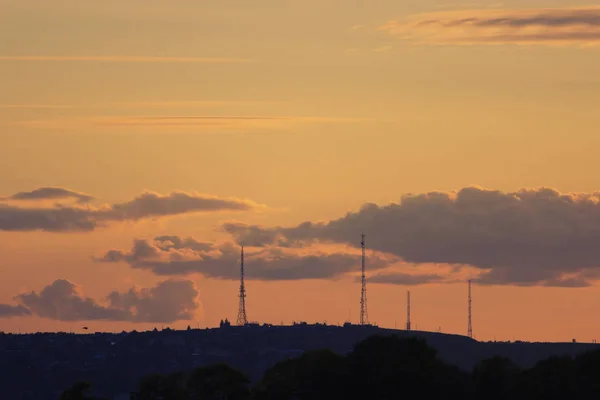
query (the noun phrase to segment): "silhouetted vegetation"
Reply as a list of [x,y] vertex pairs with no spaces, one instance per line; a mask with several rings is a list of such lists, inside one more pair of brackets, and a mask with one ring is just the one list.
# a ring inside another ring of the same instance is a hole
[[74,385],[70,388],[66,389],[60,396],[59,400],[105,400],[99,397],[96,397],[90,394],[92,391],[92,387],[91,383],[87,382],[79,382]]
[[[327,350],[309,351],[298,357],[281,361],[266,371],[262,379],[252,385],[244,374],[226,365],[220,364],[172,374],[148,376],[141,381],[138,390],[130,398],[138,400],[210,400],[214,399],[237,400],[309,400],[344,398],[392,399],[406,397],[433,398],[457,398],[479,400],[521,399],[525,400],[579,398],[596,398],[600,392],[600,351],[587,352],[575,357],[553,357],[538,363],[530,369],[521,369],[508,358],[498,357],[483,360],[469,373],[441,361],[433,348],[422,339],[375,335],[357,344],[352,352],[345,356]],[[78,383],[64,392],[59,400],[94,400],[88,383]]]

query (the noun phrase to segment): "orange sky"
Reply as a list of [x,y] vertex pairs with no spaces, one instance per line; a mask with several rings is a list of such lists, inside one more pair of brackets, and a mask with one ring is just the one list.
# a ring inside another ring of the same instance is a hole
[[[147,329],[156,326],[214,326],[223,318],[236,319],[238,282],[231,276],[239,261],[224,246],[237,238],[223,229],[223,223],[235,221],[279,234],[286,241],[299,232],[270,229],[343,218],[349,212],[361,214],[363,203],[399,204],[400,216],[373,217],[344,225],[344,231],[310,230],[289,248],[249,235],[265,248],[248,245],[247,270],[258,275],[247,282],[249,318],[260,322],[325,321],[329,323],[358,322],[360,289],[354,275],[361,230],[367,230],[369,276],[389,283],[368,283],[370,320],[384,327],[404,326],[406,289],[412,290],[413,325],[418,329],[467,334],[466,279],[491,270],[518,275],[518,280],[495,276],[473,287],[474,332],[477,339],[561,341],[597,339],[600,292],[596,286],[593,240],[600,225],[595,209],[599,180],[592,172],[597,161],[600,85],[598,77],[600,29],[589,17],[600,14],[590,1],[574,5],[564,0],[460,3],[432,0],[410,4],[389,0],[365,3],[331,0],[241,2],[156,1],[0,0],[0,77],[0,318],[0,331],[79,330],[84,324],[95,330]],[[415,215],[402,199],[405,194],[452,193],[471,186],[500,191],[493,204],[510,207],[502,219],[477,191],[463,203],[450,194],[450,208],[440,214],[429,210],[433,198],[422,199]],[[128,292],[132,287],[151,288],[168,279],[193,281],[199,297],[173,300],[181,288]],[[509,203],[525,187],[537,191],[541,186],[577,195],[538,200],[521,198],[516,212]],[[209,244],[206,249],[163,247],[152,239],[169,235]],[[184,259],[191,263],[189,274],[157,275],[151,266],[177,267]],[[434,282],[416,286],[398,281],[398,274],[442,276]],[[587,287],[548,287],[548,280],[573,277],[584,279]],[[43,289],[60,278],[76,284],[79,291],[66,293]],[[151,253],[136,258],[130,253],[135,239],[146,241]],[[74,191],[59,198],[33,189],[49,187]],[[77,316],[74,321],[55,321],[57,308]],[[109,250],[121,251],[117,262],[99,262]],[[105,297],[115,290],[128,305],[110,303]],[[7,317],[21,305],[34,315]],[[44,199],[24,200],[13,196],[26,191]],[[186,316],[177,322],[159,321],[164,314]],[[149,307],[150,317],[141,316],[140,307]],[[94,197],[78,203],[78,193]],[[193,263],[213,258],[215,265]]]

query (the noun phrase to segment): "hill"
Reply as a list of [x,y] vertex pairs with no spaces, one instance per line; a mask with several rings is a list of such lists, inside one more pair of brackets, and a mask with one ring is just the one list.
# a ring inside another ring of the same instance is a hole
[[299,324],[292,326],[269,326],[226,327],[213,329],[178,331],[170,330],[114,334],[102,333],[81,335],[60,333],[21,335],[0,334],[0,386],[3,390],[0,397],[14,399],[56,399],[63,389],[78,381],[90,381],[105,396],[125,395],[134,389],[142,377],[154,373],[166,373],[219,363],[225,363],[246,373],[254,380],[262,376],[265,370],[282,359],[298,356],[307,350],[328,349],[343,354],[350,352],[355,344],[374,334],[395,334],[402,337],[413,336],[425,339],[432,347],[436,348],[441,359],[469,371],[481,360],[497,355],[507,357],[523,367],[531,367],[538,361],[557,355],[574,355],[593,349],[598,349],[598,345],[574,343],[479,342],[460,335],[413,331],[409,332],[368,326],[336,326]]

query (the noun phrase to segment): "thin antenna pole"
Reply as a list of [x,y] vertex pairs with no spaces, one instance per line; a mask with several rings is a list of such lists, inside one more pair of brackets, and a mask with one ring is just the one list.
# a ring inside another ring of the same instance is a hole
[[361,234],[362,263],[361,266],[361,304],[360,321],[360,325],[369,325],[369,321],[367,307],[367,292],[366,287],[365,264],[365,235]]
[[407,293],[407,315],[406,330],[409,331],[411,330],[411,303],[410,290],[408,290]]
[[468,283],[468,337],[471,338],[473,337],[472,324],[472,305],[471,284],[471,280],[469,280]]
[[245,304],[246,294],[244,282],[244,251],[242,245],[241,250],[241,255],[240,276],[240,280],[239,303],[239,307],[237,319],[237,326],[243,326],[247,325],[247,321],[246,308]]

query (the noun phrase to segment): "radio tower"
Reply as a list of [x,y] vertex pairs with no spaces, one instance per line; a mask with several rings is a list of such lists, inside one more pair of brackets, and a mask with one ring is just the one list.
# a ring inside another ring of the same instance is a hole
[[366,278],[365,275],[365,236],[363,233],[361,236],[362,262],[361,267],[361,298],[360,325],[369,325],[368,317],[367,304]]
[[407,315],[406,330],[409,331],[411,330],[411,316],[410,291],[407,291]]
[[244,279],[244,256],[243,245],[241,248],[241,257],[240,280],[239,304],[239,308],[237,318],[237,326],[243,326],[247,325],[247,319],[245,303],[246,294],[245,290]]
[[472,326],[472,309],[471,304],[472,306],[471,287],[471,280],[469,280],[468,283],[468,337],[471,338],[473,337]]

